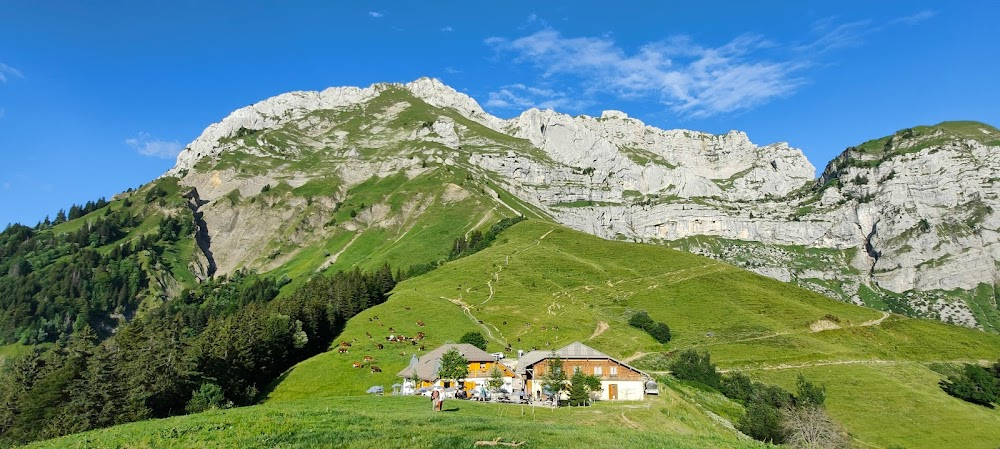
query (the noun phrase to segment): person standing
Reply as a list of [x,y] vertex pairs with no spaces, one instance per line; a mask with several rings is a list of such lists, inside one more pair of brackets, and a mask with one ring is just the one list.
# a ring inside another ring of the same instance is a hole
[[434,389],[431,394],[432,404],[432,410],[437,411],[439,410],[440,391],[436,389]]

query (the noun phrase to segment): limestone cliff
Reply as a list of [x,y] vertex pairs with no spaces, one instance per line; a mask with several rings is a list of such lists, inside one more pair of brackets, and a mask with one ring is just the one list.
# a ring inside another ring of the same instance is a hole
[[[1000,175],[1000,130],[974,122],[955,122],[911,129],[849,149],[829,164],[819,178],[801,151],[780,143],[758,146],[738,130],[718,136],[691,130],[660,130],[618,111],[605,111],[600,117],[576,116],[532,109],[506,121],[486,113],[475,100],[435,80],[425,78],[406,84],[378,84],[365,88],[347,87],[283,94],[236,111],[209,127],[182,152],[170,174],[179,176],[211,203],[202,208],[221,273],[254,261],[289,219],[299,220],[305,229],[322,229],[351,189],[364,183],[403,174],[411,180],[437,165],[462,174],[493,207],[552,219],[601,237],[664,244],[711,256],[845,300],[974,326],[993,327],[996,314],[994,287],[1000,274],[1000,217],[995,213]],[[328,193],[316,202],[296,199],[278,212],[269,201],[242,208],[218,201],[235,190],[241,198],[257,195],[265,187],[283,183],[295,190],[326,183]],[[286,246],[315,241],[301,231],[284,236]],[[241,213],[256,217],[253,225],[241,222]],[[422,200],[413,199],[413,210],[427,210]],[[312,219],[300,216],[307,208],[316,214]],[[394,220],[391,207],[380,220]]]

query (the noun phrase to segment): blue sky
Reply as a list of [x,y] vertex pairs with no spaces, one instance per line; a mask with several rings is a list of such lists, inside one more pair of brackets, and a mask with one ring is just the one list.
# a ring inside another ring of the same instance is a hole
[[34,223],[60,209],[120,192],[155,178],[173,165],[176,153],[208,126],[237,108],[288,91],[435,77],[477,99],[487,111],[506,119],[531,106],[592,115],[615,108],[661,128],[685,128],[717,133],[742,129],[758,144],[786,141],[802,150],[819,169],[846,147],[911,126],[950,120],[978,120],[1000,126],[1000,37],[995,28],[1000,7],[993,2],[849,1],[823,2],[625,2],[314,2],[81,2],[0,0],[0,225],[11,222]]

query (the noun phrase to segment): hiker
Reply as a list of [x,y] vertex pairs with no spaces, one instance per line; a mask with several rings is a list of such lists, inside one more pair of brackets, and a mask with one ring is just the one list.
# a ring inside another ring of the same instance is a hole
[[443,411],[443,404],[445,397],[445,391],[441,390],[439,394],[437,402],[437,410],[439,411]]
[[432,404],[432,410],[437,411],[439,410],[440,396],[440,391],[436,389],[434,389],[431,394]]

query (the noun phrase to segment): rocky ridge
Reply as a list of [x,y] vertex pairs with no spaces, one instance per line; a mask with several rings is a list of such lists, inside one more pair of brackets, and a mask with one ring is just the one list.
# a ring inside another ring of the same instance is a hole
[[[996,301],[992,286],[997,283],[1000,254],[1000,220],[993,208],[998,196],[1000,130],[973,122],[955,122],[908,130],[852,148],[829,163],[817,181],[814,167],[799,150],[782,143],[757,146],[742,132],[714,135],[695,131],[658,129],[618,111],[606,111],[598,118],[531,109],[507,121],[488,114],[473,99],[433,79],[424,78],[407,84],[378,84],[365,88],[347,87],[280,95],[241,109],[208,128],[183,151],[168,175],[180,176],[211,201],[237,188],[244,197],[283,180],[294,188],[333,174],[338,187],[324,207],[332,211],[339,195],[372,177],[382,178],[399,173],[419,174],[429,163],[463,167],[485,181],[482,190],[503,204],[499,189],[510,193],[527,210],[601,237],[660,243],[715,257],[782,280],[794,282],[841,299],[972,326],[992,327]],[[219,164],[233,151],[260,158],[283,158],[289,162],[250,174]],[[248,256],[221,252],[220,271],[244,265]],[[205,221],[227,220],[223,228],[236,228],[233,210],[214,215],[208,204]],[[305,165],[293,161],[311,158],[319,162]],[[287,217],[272,217],[275,226]]]

